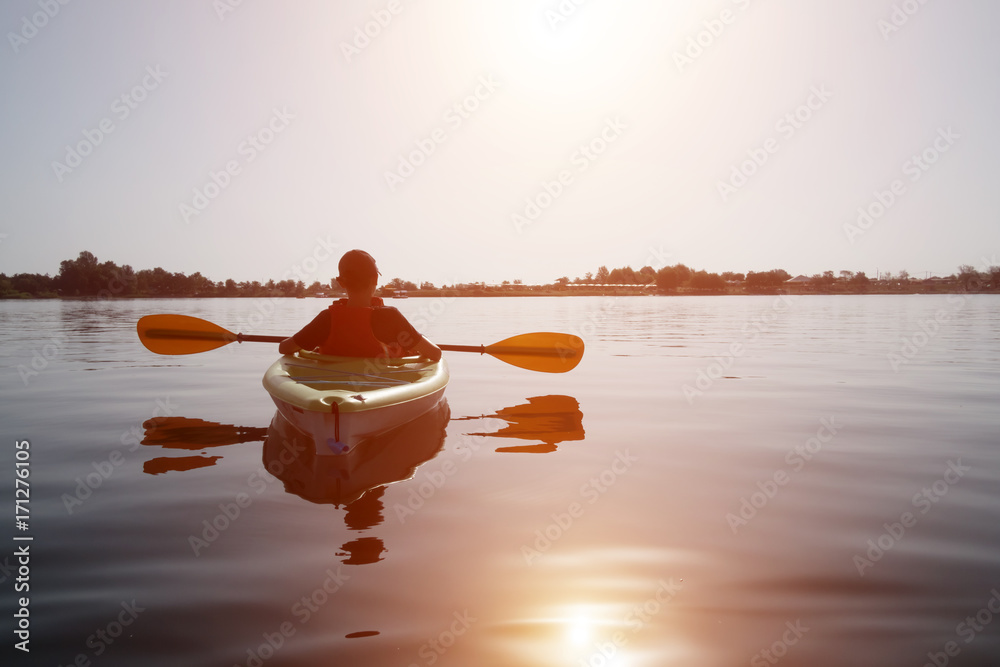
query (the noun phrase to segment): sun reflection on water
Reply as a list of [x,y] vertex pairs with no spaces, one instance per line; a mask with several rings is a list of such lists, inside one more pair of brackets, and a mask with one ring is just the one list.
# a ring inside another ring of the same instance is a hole
[[689,664],[691,653],[684,622],[683,602],[686,585],[684,578],[677,576],[686,570],[687,554],[666,550],[647,551],[631,549],[583,549],[564,554],[551,554],[526,578],[507,589],[509,605],[503,614],[509,620],[493,625],[491,635],[498,653],[504,655],[504,663],[526,667],[661,667]]
[[574,647],[578,648],[589,643],[593,634],[591,621],[584,610],[577,610],[575,617],[567,619],[567,625],[566,634],[568,642]]
[[575,667],[635,667],[635,663],[629,659],[626,631],[622,610],[618,605],[599,603],[574,603],[553,608],[551,614],[541,618],[525,619],[508,627],[508,650],[516,644],[522,660],[519,664],[532,665],[563,665]]
[[623,631],[624,625],[621,621],[621,615],[616,619],[611,605],[577,604],[568,610],[566,615],[561,621],[565,628],[565,645],[555,653],[569,659],[569,664],[582,667],[624,667],[628,664],[626,648],[620,638],[624,636]]

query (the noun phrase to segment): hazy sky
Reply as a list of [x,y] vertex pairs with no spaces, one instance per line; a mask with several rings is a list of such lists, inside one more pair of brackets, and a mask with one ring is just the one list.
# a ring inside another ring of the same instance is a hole
[[397,0],[351,1],[187,0],[183,2],[8,0],[0,5],[0,119],[0,272],[57,273],[60,262],[88,249],[103,261],[246,281],[298,275],[326,282],[344,250],[363,247],[376,256],[384,277],[443,283],[513,279],[544,283],[607,267],[683,264],[708,271],[785,269],[794,275],[833,270],[953,273],[959,264],[1000,263],[1000,125],[1000,5],[994,1],[840,0],[659,0]]

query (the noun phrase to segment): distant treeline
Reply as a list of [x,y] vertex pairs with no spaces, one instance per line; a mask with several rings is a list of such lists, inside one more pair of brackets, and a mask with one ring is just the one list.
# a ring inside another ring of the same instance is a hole
[[762,272],[736,273],[732,272],[710,273],[703,270],[694,270],[681,263],[656,270],[649,266],[636,270],[629,267],[624,267],[608,270],[606,266],[599,267],[596,273],[588,273],[582,278],[577,278],[571,281],[566,276],[557,280],[555,284],[596,285],[654,285],[662,291],[673,291],[683,288],[710,291],[724,291],[731,283],[741,283],[751,288],[776,288],[793,276],[781,269]]
[[10,277],[0,273],[0,298],[62,297],[169,297],[214,296],[239,297],[284,296],[294,297],[324,290],[318,281],[307,287],[303,281],[285,280],[262,283],[255,281],[238,283],[232,279],[214,282],[198,272],[191,275],[172,273],[160,268],[135,271],[128,265],[120,266],[110,261],[101,262],[90,252],[83,250],[75,260],[61,261],[59,273],[54,278],[46,274],[17,274]]
[[781,269],[759,272],[738,273],[734,272],[711,273],[701,270],[694,270],[681,263],[656,270],[648,266],[637,271],[628,266],[609,270],[603,265],[595,273],[587,273],[584,277],[571,280],[567,277],[559,278],[555,285],[646,285],[664,293],[689,292],[720,293],[759,293],[787,289],[832,293],[862,293],[875,290],[882,291],[905,290],[921,286],[948,286],[965,291],[977,292],[1000,289],[1000,266],[991,266],[980,272],[970,265],[960,265],[958,272],[946,278],[935,277],[924,280],[912,278],[906,270],[894,275],[884,272],[874,281],[863,272],[840,271],[838,275],[831,271],[800,278],[793,284],[788,283],[794,276]]
[[[951,289],[972,292],[1000,290],[1000,266],[991,266],[980,272],[970,265],[960,266],[957,273],[945,278],[914,279],[904,270],[893,276],[887,273],[872,281],[864,272],[827,271],[790,284],[791,274],[781,269],[759,272],[737,273],[733,272],[711,273],[677,264],[656,269],[646,266],[638,270],[628,267],[610,269],[605,266],[580,278],[561,277],[550,285],[524,286],[521,280],[505,281],[500,285],[470,284],[436,287],[427,281],[419,284],[397,278],[390,280],[383,288],[383,294],[390,295],[396,290],[427,293],[444,289],[454,293],[536,293],[540,290],[571,294],[570,284],[582,289],[626,286],[665,293],[769,293],[781,290],[811,291],[819,293],[855,293],[917,290],[932,291]],[[190,275],[169,272],[161,268],[134,271],[130,265],[120,266],[110,261],[101,262],[90,252],[83,250],[76,259],[61,261],[58,275],[20,273],[10,276],[0,273],[0,298],[89,297],[296,297],[325,294],[337,294],[341,291],[334,281],[325,284],[315,281],[310,285],[290,279],[266,282],[229,280],[214,282],[198,272]]]

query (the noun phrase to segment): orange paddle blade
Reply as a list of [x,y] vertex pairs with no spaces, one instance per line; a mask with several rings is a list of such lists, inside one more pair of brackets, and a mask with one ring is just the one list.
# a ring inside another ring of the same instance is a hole
[[152,352],[165,355],[179,355],[199,353],[221,347],[237,340],[237,335],[219,326],[205,320],[185,315],[159,314],[141,317],[137,325],[137,332],[143,345]]
[[485,347],[484,352],[511,365],[534,371],[556,373],[568,372],[577,366],[582,358],[584,350],[584,341],[578,337],[570,334],[546,332],[534,332],[515,336]]

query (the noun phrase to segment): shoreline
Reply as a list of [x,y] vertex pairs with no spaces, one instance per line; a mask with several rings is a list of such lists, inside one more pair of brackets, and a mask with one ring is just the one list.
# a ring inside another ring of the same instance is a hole
[[[958,285],[922,286],[917,285],[905,289],[874,286],[862,291],[808,289],[804,288],[749,291],[744,289],[710,290],[681,289],[672,291],[620,288],[592,289],[481,290],[411,290],[406,297],[381,296],[386,302],[414,298],[481,298],[595,297],[645,296],[654,297],[733,296],[777,296],[782,295],[851,296],[902,295],[1000,294],[1000,289],[989,289],[974,291],[962,290]],[[29,295],[0,296],[0,301],[55,300],[102,301],[111,300],[150,299],[310,299],[335,300],[345,295],[335,295],[313,294],[301,296],[291,296],[275,294],[241,295],[205,295],[189,294],[167,295],[105,295],[101,296]]]

